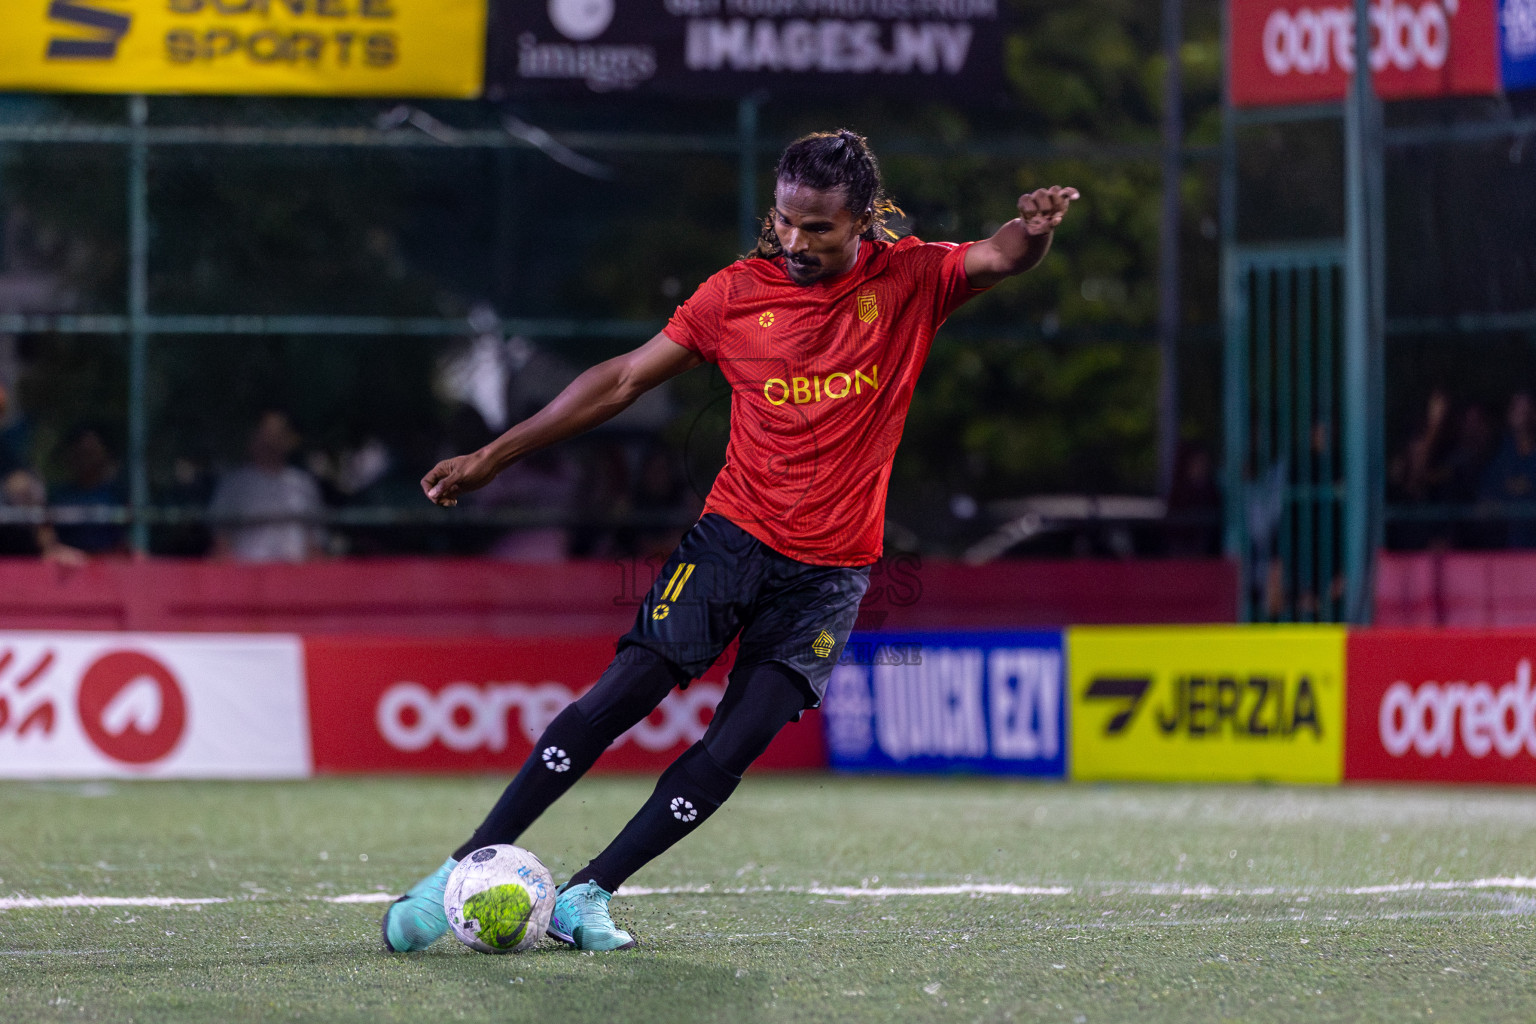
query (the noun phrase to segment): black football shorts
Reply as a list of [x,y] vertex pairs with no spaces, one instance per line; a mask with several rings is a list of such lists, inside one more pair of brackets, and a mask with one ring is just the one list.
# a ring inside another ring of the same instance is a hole
[[720,515],[707,513],[687,532],[645,598],[633,628],[619,640],[619,649],[636,644],[663,656],[695,678],[703,674],[739,633],[740,637],[736,666],[777,661],[799,673],[808,685],[807,707],[818,706],[854,623],[869,581],[870,567],[835,567],[806,564],[779,553]]

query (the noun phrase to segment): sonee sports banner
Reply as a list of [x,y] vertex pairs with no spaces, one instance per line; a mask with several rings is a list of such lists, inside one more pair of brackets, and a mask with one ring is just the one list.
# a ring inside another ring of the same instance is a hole
[[1334,783],[1340,781],[1344,752],[1345,630],[1334,626],[1211,626],[1207,627],[1085,627],[1068,630],[1067,646],[1071,699],[1071,778],[1090,780],[1251,781]]
[[823,708],[831,765],[838,769],[919,772],[968,771],[1007,774],[1062,776],[1065,766],[1065,745],[1062,644],[1060,631],[1009,633],[862,633],[851,638],[832,674]]
[[485,0],[158,0],[148,3],[125,0],[0,0],[0,89],[125,93],[270,94],[329,96],[476,97],[481,92],[486,14]]
[[981,101],[1003,93],[1003,0],[519,0],[503,0],[493,6],[488,48],[487,97],[537,93],[584,95],[639,92],[689,96],[744,96],[756,92],[838,94],[870,90],[942,92]]

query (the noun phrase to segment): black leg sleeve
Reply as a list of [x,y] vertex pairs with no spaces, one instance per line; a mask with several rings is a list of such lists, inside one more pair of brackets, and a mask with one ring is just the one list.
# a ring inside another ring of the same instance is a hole
[[611,844],[571,880],[574,885],[593,879],[611,893],[641,867],[699,827],[733,792],[746,768],[763,752],[781,727],[805,708],[805,690],[794,671],[772,662],[736,671],[704,738],[685,752],[661,776],[652,795]]
[[557,715],[539,739],[529,757],[474,835],[452,854],[458,860],[482,846],[516,842],[517,838],[585,773],[616,738],[655,709],[673,687],[687,679],[679,668],[647,649],[631,646],[620,651],[593,689]]

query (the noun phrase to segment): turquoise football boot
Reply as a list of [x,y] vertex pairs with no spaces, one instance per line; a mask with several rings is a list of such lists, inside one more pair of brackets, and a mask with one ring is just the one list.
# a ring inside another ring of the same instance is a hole
[[445,886],[450,874],[458,862],[450,857],[434,872],[420,880],[389,906],[382,920],[381,927],[385,949],[390,952],[405,952],[423,950],[446,933],[449,927],[443,901]]
[[609,951],[636,947],[638,943],[628,932],[617,927],[610,916],[609,903],[612,895],[593,880],[572,887],[569,882],[559,890],[547,933],[551,937],[585,951]]

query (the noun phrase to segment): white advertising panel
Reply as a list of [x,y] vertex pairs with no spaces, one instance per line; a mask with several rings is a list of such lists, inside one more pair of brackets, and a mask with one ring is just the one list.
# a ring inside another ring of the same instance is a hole
[[302,777],[312,773],[302,640],[293,636],[172,635],[109,633],[0,632],[0,778],[106,777],[209,778]]

